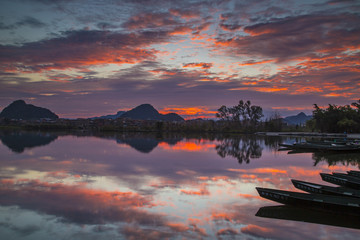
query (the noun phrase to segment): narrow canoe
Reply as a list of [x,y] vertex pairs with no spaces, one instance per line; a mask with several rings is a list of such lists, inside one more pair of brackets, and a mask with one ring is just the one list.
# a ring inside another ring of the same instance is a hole
[[337,185],[346,187],[354,189],[360,189],[360,180],[356,180],[347,178],[343,176],[337,176],[330,174],[324,173],[320,173],[322,180],[327,182],[332,183]]
[[355,181],[360,181],[360,176],[355,175],[351,175],[347,173],[332,172],[332,175],[342,177],[346,179],[351,179]]
[[296,192],[287,191],[274,189],[264,188],[257,187],[256,189],[261,197],[283,204],[295,206],[321,210],[335,212],[345,212],[349,214],[360,214],[360,199],[349,197],[343,197],[333,196],[321,194],[312,194]]
[[352,170],[346,172],[348,173],[348,174],[352,176],[360,177],[360,171]]
[[351,197],[360,198],[360,190],[356,190],[348,188],[342,187],[335,187],[318,184],[314,183],[291,179],[292,182],[295,187],[306,192],[320,194],[334,195],[341,196],[346,196]]

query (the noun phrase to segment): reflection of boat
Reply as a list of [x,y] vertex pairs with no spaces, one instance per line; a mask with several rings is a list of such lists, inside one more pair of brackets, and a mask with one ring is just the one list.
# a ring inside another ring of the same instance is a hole
[[335,139],[333,140],[306,140],[306,143],[313,144],[327,145],[336,144],[340,144],[344,145],[348,143],[351,143],[352,141],[353,140],[347,141],[349,140]]
[[261,197],[277,202],[284,204],[318,209],[328,211],[341,212],[345,212],[351,214],[360,212],[360,199],[349,197],[340,197],[321,194],[312,194],[288,191],[257,187],[256,189]]
[[356,190],[342,187],[335,187],[318,184],[314,183],[297,180],[291,179],[293,180],[291,180],[294,186],[299,189],[310,193],[324,194],[333,195],[344,196],[355,197],[360,198],[360,190]]
[[288,220],[306,222],[320,224],[349,228],[360,229],[360,220],[359,215],[341,214],[334,213],[321,211],[313,211],[313,210],[284,205],[276,206],[261,207],[256,214],[256,216],[261,217]]
[[349,177],[351,176],[341,176],[324,173],[320,173],[322,180],[327,182],[342,186],[351,188],[356,189],[360,189],[360,179]]
[[360,145],[356,144],[348,143],[324,143],[326,142],[319,143],[303,142],[299,142],[301,143],[285,144],[279,144],[279,146],[291,149],[297,150],[301,150],[322,151],[345,151],[343,152],[350,151],[360,151]]

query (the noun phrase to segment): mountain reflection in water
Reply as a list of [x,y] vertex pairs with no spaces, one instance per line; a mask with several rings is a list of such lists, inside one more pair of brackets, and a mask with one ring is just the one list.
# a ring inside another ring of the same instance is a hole
[[[0,138],[2,143],[16,153],[22,153],[24,150],[47,145],[54,141],[60,136],[95,137],[114,140],[119,144],[125,144],[142,153],[149,153],[156,148],[165,144],[169,146],[174,146],[185,139],[207,139],[216,142],[215,147],[218,155],[222,157],[231,157],[237,159],[239,164],[245,163],[249,164],[251,159],[261,158],[263,149],[266,148],[274,152],[278,150],[279,143],[292,140],[301,141],[301,138],[270,137],[253,135],[192,135],[169,133],[155,133],[151,132],[147,133],[135,132],[122,133],[96,132],[55,132],[7,131],[0,131]],[[310,152],[314,161],[314,167],[320,162],[326,162],[330,166],[334,166],[338,164],[355,166],[359,166],[360,162],[360,153],[338,153],[316,152]],[[307,153],[306,151],[289,151],[288,154]]]
[[[341,156],[342,161],[333,161],[331,167],[326,161],[319,161],[315,166],[313,153],[289,154],[277,151],[278,143],[294,140],[292,138],[245,135],[228,136],[220,135],[210,135],[141,133],[58,132],[54,133],[28,132],[5,133],[1,132],[0,136],[3,143],[0,147],[0,239],[47,239],[51,235],[53,239],[252,239],[355,239],[360,236],[358,230],[308,223],[256,217],[255,214],[261,206],[274,204],[258,197],[255,186],[294,190],[290,178],[301,179],[313,182],[322,182],[319,173],[357,169],[358,165],[347,165],[346,156]],[[2,140],[9,136],[16,136],[17,142]],[[38,138],[49,139],[31,144],[27,142]],[[21,153],[12,150],[21,148],[15,146],[22,146]],[[325,156],[329,159],[335,156]]]
[[45,133],[39,132],[32,132],[10,131],[1,131],[0,133],[0,137],[2,144],[6,145],[8,147],[13,151],[17,153],[22,153],[25,149],[26,148],[31,148],[39,146],[43,146],[48,144],[57,139],[58,136],[54,134]]

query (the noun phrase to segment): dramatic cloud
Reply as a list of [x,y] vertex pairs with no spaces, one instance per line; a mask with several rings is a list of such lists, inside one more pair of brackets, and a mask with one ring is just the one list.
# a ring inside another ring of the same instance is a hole
[[265,57],[275,59],[279,62],[290,60],[300,57],[311,56],[315,53],[320,54],[334,54],[349,50],[356,49],[360,47],[357,37],[360,33],[360,29],[357,23],[360,22],[360,16],[353,14],[344,14],[340,15],[307,15],[275,19],[269,22],[252,25],[245,27],[243,31],[249,35],[230,39],[218,39],[217,44],[226,45],[230,48],[229,53],[233,54]]
[[[249,1],[115,1],[106,0],[100,3],[96,1],[29,1],[22,3],[5,0],[0,3],[4,10],[0,17],[0,69],[1,109],[16,99],[22,98],[38,105],[44,103],[62,117],[86,117],[116,113],[119,109],[132,107],[146,102],[155,105],[160,109],[178,108],[187,118],[208,117],[222,105],[231,105],[241,99],[249,99],[269,112],[275,110],[285,116],[302,110],[310,114],[312,104],[348,104],[357,99],[359,90],[359,66],[360,4],[356,1],[301,2],[276,0],[269,3],[263,0]],[[192,108],[204,109],[192,114],[188,114]],[[66,109],[62,103],[65,98],[68,103]]]
[[85,30],[81,31],[72,31],[64,33],[61,37],[45,40],[39,42],[27,43],[22,46],[0,46],[2,70],[6,72],[34,72],[53,69],[59,69],[76,68],[110,63],[119,64],[129,63],[133,64],[148,59],[154,59],[156,51],[152,49],[148,50],[144,48],[151,43],[159,43],[166,40],[168,35],[164,32],[144,32],[140,34],[131,34],[113,33],[106,31],[90,31]]

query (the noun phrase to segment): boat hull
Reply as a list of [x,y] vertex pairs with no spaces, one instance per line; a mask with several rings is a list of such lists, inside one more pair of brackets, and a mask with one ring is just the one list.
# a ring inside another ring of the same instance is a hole
[[335,184],[341,186],[348,187],[354,189],[360,190],[360,179],[349,178],[344,176],[338,176],[330,174],[322,173],[320,173],[322,180],[327,182]]
[[351,170],[347,172],[350,176],[352,176],[360,178],[360,171],[352,170]]
[[308,182],[292,179],[291,180],[293,184],[296,188],[304,191],[309,193],[322,194],[340,196],[342,196],[360,198],[360,190],[356,190],[343,187],[334,187]]
[[261,188],[257,187],[256,189],[261,197],[280,203],[288,205],[303,207],[320,210],[326,211],[337,212],[345,212],[349,214],[360,214],[360,199],[353,198],[349,197],[343,197],[331,196],[320,194],[312,194],[280,190],[265,188]]

